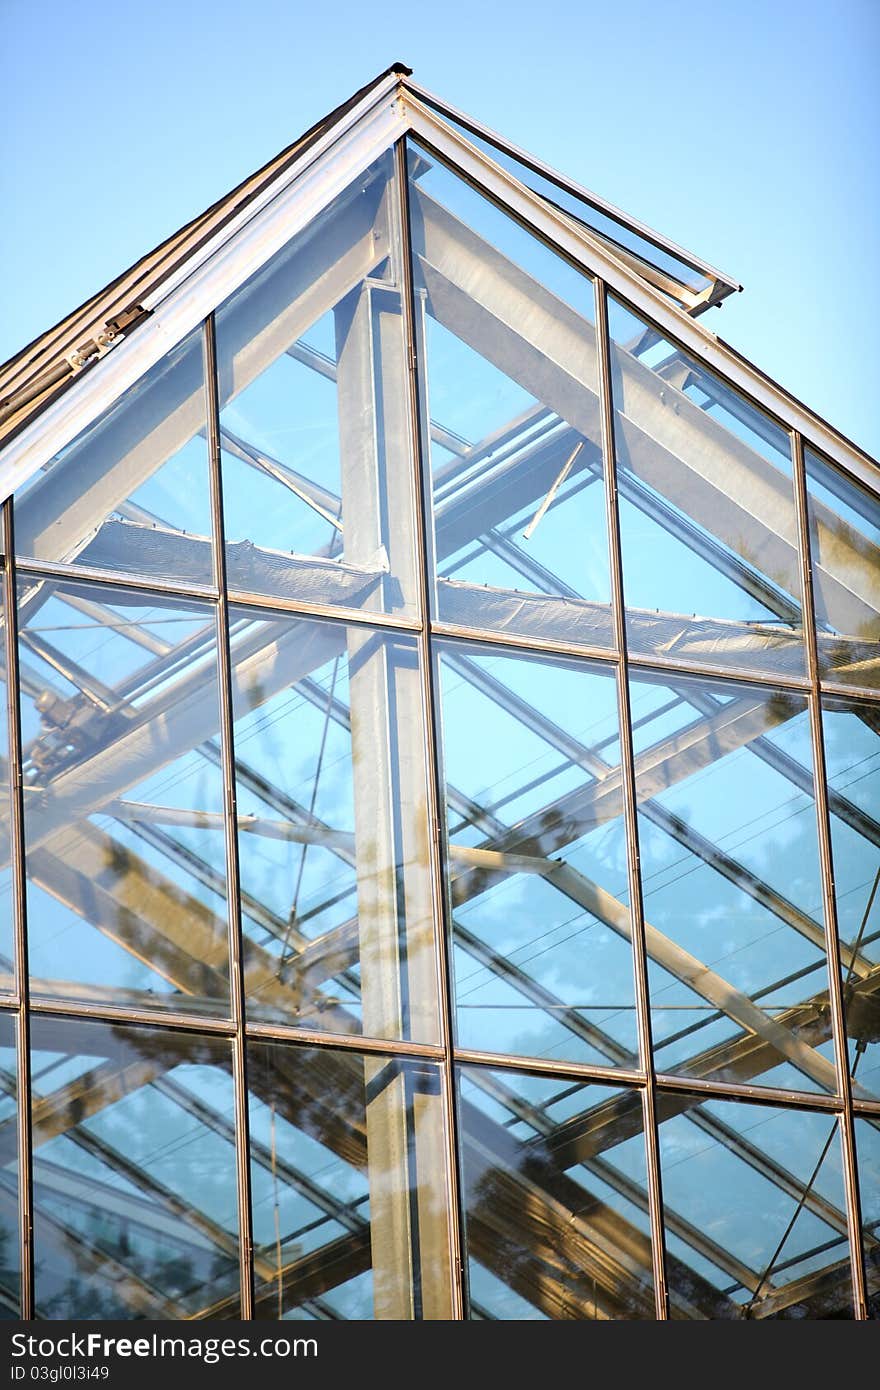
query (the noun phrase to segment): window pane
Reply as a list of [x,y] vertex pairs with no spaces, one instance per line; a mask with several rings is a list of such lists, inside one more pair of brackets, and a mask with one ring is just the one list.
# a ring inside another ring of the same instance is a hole
[[448,1319],[451,1315],[451,1280],[442,1096],[438,1068],[428,1063],[253,1041],[247,1048],[256,1287],[255,1317],[265,1319]]
[[473,1067],[459,1067],[459,1123],[470,1293],[471,1319],[652,1319],[655,1315],[641,1098],[638,1092]]
[[876,1119],[856,1118],[854,1127],[858,1162],[862,1221],[862,1234],[868,1295],[868,1316],[873,1319],[880,1319],[880,1238],[880,1127]]
[[424,742],[424,716],[416,642],[408,636],[233,607],[230,614],[243,922],[246,935],[245,984],[250,1017],[331,1031],[434,1042],[439,1035]]
[[214,608],[105,586],[22,579],[19,597],[21,697],[29,955],[33,994],[111,1004],[227,1013],[229,1008],[223,782],[220,761]]
[[240,1318],[237,1196],[230,1044],[223,1039],[38,1016],[31,1023],[35,1231],[35,1293],[37,1317],[56,1319],[131,1319]]
[[20,1277],[17,1115],[17,1056],[14,1015],[3,1012],[0,1016],[0,1320],[20,1318]]
[[808,447],[805,452],[810,530],[810,541],[820,674],[830,680],[876,690],[880,685],[880,501]]
[[655,1054],[657,1070],[810,1090],[836,1090],[812,772],[809,716],[803,697],[743,685],[639,676],[631,681],[640,849]]
[[196,331],[119,398],[113,407],[47,464],[15,496],[15,532],[17,552],[24,558],[84,565],[163,579],[210,583],[212,578],[210,490],[205,436],[206,412],[201,331]]
[[[10,992],[15,988],[14,959],[15,952],[13,918],[10,828],[9,765],[6,666],[4,659],[0,673],[0,993]],[[2,592],[0,592],[0,645],[5,637],[5,608]]]
[[676,1281],[685,1291],[691,1278],[702,1280],[714,1290],[714,1300],[699,1306],[683,1304],[681,1316],[726,1319],[852,1318],[853,1310],[843,1175],[837,1120],[833,1115],[726,1101],[701,1102],[698,1096],[661,1094],[658,1099],[661,1170],[670,1281],[674,1300]]
[[798,538],[788,435],[719,379],[609,295],[612,380],[628,642],[632,651],[661,655],[688,665],[706,665],[800,675],[804,671]]
[[823,701],[823,726],[836,900],[850,1069],[856,1093],[880,1098],[880,709],[868,703]]
[[611,1066],[637,1067],[637,1040],[627,885],[626,845],[620,785],[616,689],[613,669],[537,658],[457,643],[438,644],[441,685],[448,844],[446,877],[454,928],[457,1033],[460,1045],[520,1055],[550,1056]]
[[422,409],[430,440],[437,616],[458,624],[605,647],[612,641],[592,282],[418,146],[410,144],[410,178],[414,270],[419,316]]
[[245,284],[217,314],[222,457],[228,581],[231,588],[375,611],[413,613],[416,607],[411,438],[408,412],[408,368],[401,311],[397,193],[392,152],[388,152]]

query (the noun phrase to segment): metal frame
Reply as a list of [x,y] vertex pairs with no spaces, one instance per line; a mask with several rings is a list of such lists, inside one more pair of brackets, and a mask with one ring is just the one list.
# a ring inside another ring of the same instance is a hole
[[[408,368],[410,437],[413,467],[412,491],[417,559],[418,606],[420,621],[418,640],[425,721],[425,752],[428,770],[429,815],[433,829],[429,849],[436,924],[444,923],[445,899],[440,858],[442,790],[439,779],[436,709],[429,630],[430,592],[430,539],[425,521],[423,431],[428,423],[421,419],[419,395],[416,308],[409,251],[410,239],[409,185],[405,141],[399,140],[395,150],[395,171],[399,200],[398,214],[404,253],[402,257],[401,296],[407,348]],[[435,932],[437,980],[442,994],[439,1003],[446,1113],[447,1165],[449,1199],[453,1306],[453,1315],[460,1320],[465,1314],[467,1257],[464,1242],[462,1201],[459,1186],[456,1087],[453,1057],[454,1021],[450,981],[449,934]]]
[[30,998],[26,916],[27,906],[21,764],[21,728],[18,692],[18,631],[13,506],[10,498],[3,504],[2,527],[4,551],[3,575],[4,661],[6,672],[6,712],[9,746],[7,767],[10,814],[10,845],[12,869],[12,901],[14,924],[15,981],[18,998],[16,1024],[18,1129],[19,1257],[21,1276],[21,1317],[34,1317],[33,1184],[31,1135]]
[[[880,1124],[880,1101],[853,1094],[848,1062],[829,816],[834,807],[825,776],[821,694],[879,711],[878,697],[819,678],[803,438],[877,491],[879,467],[649,287],[602,242],[554,211],[450,129],[421,99],[419,90],[391,75],[255,205],[158,294],[150,321],[12,442],[0,469],[0,485],[10,490],[78,433],[154,362],[200,324],[205,353],[214,579],[212,584],[185,584],[80,565],[15,560],[12,500],[4,504],[6,551],[4,574],[11,852],[16,952],[16,993],[0,997],[0,1012],[14,1019],[17,1039],[19,1209],[23,1317],[33,1317],[32,1151],[29,1023],[31,1016],[148,1026],[228,1039],[232,1049],[241,1314],[250,1319],[266,1296],[255,1296],[247,1067],[248,1039],[368,1056],[422,1060],[438,1066],[443,1086],[444,1148],[454,1318],[468,1315],[467,1245],[461,1183],[463,1137],[455,1074],[457,1065],[610,1086],[640,1098],[645,1142],[651,1273],[657,1319],[673,1316],[671,1261],[667,1260],[657,1112],[686,1098],[740,1100],[837,1117],[843,1150],[849,1263],[857,1318],[869,1316],[853,1123],[856,1115]],[[220,456],[221,439],[213,316],[215,307],[382,152],[394,144],[401,246],[409,250],[410,209],[405,136],[410,131],[491,198],[591,277],[594,285],[599,400],[611,583],[613,647],[607,648],[537,636],[518,636],[441,621],[431,616],[433,528],[426,485],[429,436],[442,441],[449,434],[429,418],[420,389],[424,347],[409,255],[404,254],[400,294],[408,363],[408,415],[418,604],[414,618],[253,594],[227,586]],[[30,996],[27,968],[26,890],[16,582],[18,575],[198,601],[213,613],[217,642],[220,699],[219,760],[223,770],[230,998],[228,1018],[180,1008],[152,1010],[107,1002]],[[256,613],[320,618],[322,623],[411,634],[419,653],[431,835],[428,849],[441,1029],[437,1045],[247,1020],[245,1002],[245,943],[242,930],[229,616],[232,604]],[[485,1051],[456,1045],[451,955],[452,924],[444,867],[454,859],[443,824],[442,748],[433,643],[440,639],[599,666],[616,682],[630,912],[639,1047],[638,1066],[604,1066]],[[809,710],[836,1080],[830,1094],[668,1073],[654,1059],[648,977],[649,937],[642,897],[629,671],[686,677],[803,695]],[[627,651],[607,302],[608,291],[622,297],[783,424],[792,441],[807,670],[805,677],[764,674],[631,654]]]
[[833,429],[683,310],[671,303],[615,257],[602,239],[578,232],[569,220],[554,214],[541,199],[465,141],[428,108],[409,95],[406,100],[410,131],[483,192],[489,195],[580,268],[603,279],[611,290],[652,321],[664,334],[726,378],[773,417],[785,429],[794,429],[875,492],[880,488],[880,464]]
[[242,946],[241,899],[238,853],[238,825],[236,764],[234,747],[231,662],[229,640],[229,603],[226,586],[226,557],[221,464],[217,356],[213,314],[206,320],[203,332],[214,573],[220,597],[215,611],[221,722],[221,761],[225,793],[226,893],[229,927],[230,1000],[234,1027],[234,1053],[235,1137],[237,1172],[241,1313],[243,1320],[252,1318],[254,1303],[254,1281],[251,1209],[249,1122],[247,1098],[247,1053],[245,1033],[245,981]]
[[418,99],[490,143],[497,146],[510,156],[554,184],[595,208],[599,212],[633,230],[651,244],[700,273],[711,282],[711,293],[707,299],[694,293],[694,299],[701,299],[704,308],[718,302],[728,294],[743,289],[736,281],[592,192],[581,187],[531,154],[519,148],[497,133],[424,88],[410,77],[405,84],[408,91]]
[[874,491],[880,490],[880,465],[648,283],[602,240],[554,209],[463,139],[426,104],[407,82],[392,73],[285,172],[282,178],[195,254],[145,305],[151,314],[133,338],[123,338],[95,371],[88,371],[0,452],[0,495],[7,495],[91,422],[165,353],[177,344],[282,245],[326,207],[343,188],[396,140],[411,131],[581,268],[598,275],[614,290],[700,359],[716,369],[789,429],[793,428]]
[[658,1319],[667,1320],[670,1315],[663,1229],[662,1194],[656,1108],[656,1085],[653,1073],[653,1047],[637,818],[636,784],[629,691],[628,662],[622,552],[618,511],[617,467],[605,283],[597,278],[594,282],[594,294],[602,436],[605,473],[606,519],[609,546],[613,624],[619,659],[616,671],[620,735],[622,784],[626,836],[632,937],[641,1064],[647,1079],[643,1093],[644,1127],[646,1140],[649,1214],[652,1234],[654,1287]]
[[836,896],[834,882],[827,780],[823,731],[811,556],[811,544],[803,440],[795,431],[792,438],[793,469],[799,526],[804,607],[805,646],[810,683],[809,708],[819,849],[821,863],[829,984],[839,1092],[845,1099],[839,1122],[843,1153],[845,1187],[849,1220],[850,1259],[857,1318],[864,1319],[868,1317],[858,1172],[852,1103],[852,1081],[849,1068],[846,1024],[844,1009]]
[[158,291],[155,304],[148,295],[146,305],[152,312],[133,337],[123,338],[101,362],[101,371],[87,371],[71,384],[71,388],[17,435],[0,455],[0,496],[20,487],[46,460],[74,438],[173,347],[190,333],[257,269],[318,214],[404,132],[405,124],[395,80],[390,78],[374,90],[367,101],[294,164],[277,187],[268,190],[257,213],[250,205],[241,216],[241,226],[231,222]]

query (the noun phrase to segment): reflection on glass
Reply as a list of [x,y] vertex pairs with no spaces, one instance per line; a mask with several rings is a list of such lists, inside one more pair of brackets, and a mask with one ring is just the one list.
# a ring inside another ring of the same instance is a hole
[[418,302],[423,416],[430,439],[437,615],[451,623],[605,647],[612,641],[592,282],[413,143],[409,161],[414,273]]
[[802,696],[725,683],[640,676],[631,679],[641,866],[656,1067],[661,1071],[811,1090],[836,1090],[807,705]]
[[230,1042],[189,1034],[46,1017],[33,1018],[31,1042],[35,1231],[35,1296],[37,1317],[57,1319],[168,1319],[240,1317],[237,1197]]
[[383,612],[413,613],[416,606],[407,361],[401,311],[398,219],[393,154],[387,153],[344,191],[330,207],[272,258],[216,315],[228,583],[234,589]]
[[880,1125],[877,1118],[857,1118],[854,1126],[859,1172],[863,1246],[865,1267],[868,1317],[872,1319],[880,1319]]
[[17,1106],[17,1060],[14,1015],[0,1012],[0,1244],[0,1320],[20,1318],[20,1275],[19,1242]]
[[459,1068],[459,1124],[470,1294],[471,1319],[560,1319],[564,1320],[651,1319],[655,1316],[641,1099],[639,1092],[474,1067]]
[[816,1319],[852,1317],[852,1290],[838,1121],[833,1115],[726,1101],[703,1101],[695,1095],[663,1095],[657,1098],[665,1229],[673,1300],[678,1277],[684,1290],[703,1282],[711,1297],[683,1301],[680,1317],[727,1319]]
[[880,1099],[880,709],[866,702],[823,701],[823,728],[838,926],[840,941],[843,995],[850,1069],[857,1093]]
[[97,421],[57,455],[15,495],[15,532],[17,553],[22,557],[182,581],[210,583],[212,578],[210,490],[205,436],[206,408],[201,330],[197,330],[138,381]]
[[788,435],[732,389],[610,296],[609,325],[628,643],[632,651],[672,658],[687,664],[802,675],[804,669],[798,536]]
[[21,578],[19,596],[21,707],[29,959],[32,993],[106,1004],[228,1013],[226,874],[214,610],[209,606],[96,585]]
[[531,165],[488,138],[484,138],[451,117],[443,106],[438,106],[445,120],[470,143],[557,209],[578,220],[610,242],[617,251],[629,252],[640,263],[645,263],[677,282],[677,288],[686,290],[684,296],[675,293],[676,286],[670,285],[667,290],[673,298],[689,302],[687,291],[698,292],[705,290],[712,282],[705,274],[671,250],[661,246],[617,216],[584,190],[575,191],[567,180],[559,182],[533,169]]
[[880,689],[880,501],[874,496],[807,446],[805,452],[811,556],[820,676],[851,686],[860,686],[875,690]]
[[408,636],[233,607],[230,617],[243,921],[246,937],[245,984],[249,1017],[332,1031],[434,1043],[439,1034],[430,871],[423,705],[416,642]]
[[460,1045],[519,1055],[549,1056],[610,1066],[637,1066],[637,1040],[619,757],[616,691],[613,671],[581,663],[547,660],[451,642],[439,645],[448,844],[446,875],[454,928],[457,1031]]
[[441,1088],[438,1068],[429,1063],[253,1041],[248,1047],[248,1072],[257,1319],[448,1319],[451,1315],[451,1276]]

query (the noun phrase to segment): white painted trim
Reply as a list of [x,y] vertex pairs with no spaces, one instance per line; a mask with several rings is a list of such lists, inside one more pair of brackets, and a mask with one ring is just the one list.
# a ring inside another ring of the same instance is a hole
[[0,500],[21,486],[58,451],[70,442],[306,225],[395,141],[411,131],[582,266],[736,387],[873,491],[880,494],[880,465],[731,350],[700,323],[649,285],[599,237],[553,208],[462,137],[391,74],[272,184],[143,303],[154,311],[130,339],[125,339],[98,361],[0,451]]
[[410,131],[552,242],[588,272],[601,278],[613,290],[666,333],[788,427],[798,430],[810,445],[827,455],[874,493],[880,493],[880,464],[851,443],[724,344],[700,322],[660,294],[616,256],[604,240],[548,206],[543,199],[462,138],[439,116],[407,91],[404,96]]
[[38,415],[0,454],[0,499],[12,493],[113,404],[120,396],[312,220],[405,133],[406,126],[395,79],[393,94],[388,92],[316,158],[311,149],[304,158],[304,168],[297,166],[286,172],[280,189],[269,190],[258,211],[224,229],[223,240],[201,249],[169,286],[167,282],[150,301],[154,311],[131,338],[124,339],[68,388],[61,397]]
[[731,277],[593,192],[582,187],[529,152],[522,149],[468,114],[461,111],[408,77],[403,84],[407,92],[413,93],[419,100],[467,128],[472,126],[482,139],[497,146],[507,154],[574,196],[642,238],[657,249],[664,252],[733,292],[741,290],[742,286]]
[[395,106],[399,79],[390,73],[385,79],[356,105],[347,115],[314,141],[298,160],[282,173],[256,197],[250,199],[237,216],[226,223],[152,293],[142,299],[143,306],[149,309],[166,300],[174,289],[217,252],[245,225],[252,221],[292,183],[301,179],[304,172],[319,160],[334,146],[339,146],[346,136],[371,113],[375,114],[377,108],[386,109],[389,103]]

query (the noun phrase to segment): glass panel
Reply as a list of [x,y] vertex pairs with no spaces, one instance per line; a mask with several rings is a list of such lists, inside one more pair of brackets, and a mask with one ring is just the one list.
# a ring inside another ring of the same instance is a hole
[[[853,1307],[842,1162],[837,1120],[833,1115],[728,1101],[701,1101],[698,1096],[661,1094],[658,1098],[659,1137],[670,1290],[675,1315],[687,1318],[739,1319],[805,1319],[852,1318]],[[701,1286],[705,1295],[693,1297]]]
[[412,637],[234,607],[230,614],[242,893],[247,1003],[250,1017],[331,1031],[434,1042],[439,1038],[424,741],[425,722],[416,644]]
[[609,324],[628,643],[634,652],[660,655],[682,663],[800,675],[804,672],[798,535],[788,435],[718,378],[609,295]]
[[610,598],[592,282],[413,143],[409,154],[414,272],[419,313],[422,410],[430,440],[437,616],[458,624],[603,647],[612,645]]
[[225,1039],[38,1016],[31,1022],[35,1235],[35,1296],[37,1317],[56,1320],[240,1318],[237,1196],[231,1046]]
[[411,436],[408,412],[408,363],[400,304],[398,202],[392,152],[386,153],[243,286],[216,315],[223,481],[229,588],[369,610],[413,614],[416,610]]
[[19,597],[21,700],[29,958],[32,993],[99,1003],[228,1013],[226,874],[214,608],[100,585],[22,579]]
[[641,1097],[634,1091],[474,1067],[459,1069],[459,1127],[472,1319],[651,1319],[655,1317]]
[[433,1320],[451,1318],[451,1280],[442,1096],[439,1069],[428,1063],[253,1041],[247,1047],[256,1288],[255,1315],[258,1319]]
[[695,292],[700,292],[713,282],[706,276],[670,251],[666,251],[607,210],[595,205],[586,195],[586,189],[580,194],[531,168],[528,164],[493,141],[482,137],[450,116],[441,104],[437,109],[454,129],[496,163],[552,205],[578,220],[610,242],[613,247],[621,247]]
[[823,727],[837,912],[850,1069],[856,1095],[880,1098],[880,709],[873,704],[823,701]]
[[805,452],[810,532],[810,542],[820,675],[836,682],[875,689],[880,688],[880,500],[809,448]]
[[206,407],[201,330],[197,330],[138,381],[100,418],[60,452],[15,495],[15,533],[17,553],[24,558],[94,567],[169,580],[210,583],[212,579],[211,518],[206,429]]
[[856,1118],[854,1125],[859,1176],[862,1224],[862,1235],[866,1277],[868,1314],[871,1319],[880,1319],[880,1119]]
[[[7,706],[6,663],[3,659],[0,674],[0,993],[8,993],[15,989],[14,958],[15,951],[13,917],[10,828],[9,763]],[[2,588],[0,588],[0,653],[5,639],[5,609]]]
[[661,1071],[809,1090],[837,1090],[830,1020],[808,710],[802,696],[741,685],[638,675],[631,682],[640,850],[656,1066]]
[[441,683],[447,831],[446,877],[454,928],[457,1032],[459,1044],[484,1050],[585,1061],[598,1065],[636,1067],[638,1052],[628,906],[626,844],[620,786],[616,688],[613,669],[530,657],[458,643],[438,644]]
[[17,1056],[14,1015],[2,1012],[0,1016],[0,1320],[20,1318],[20,1270],[18,1188],[17,1088]]

